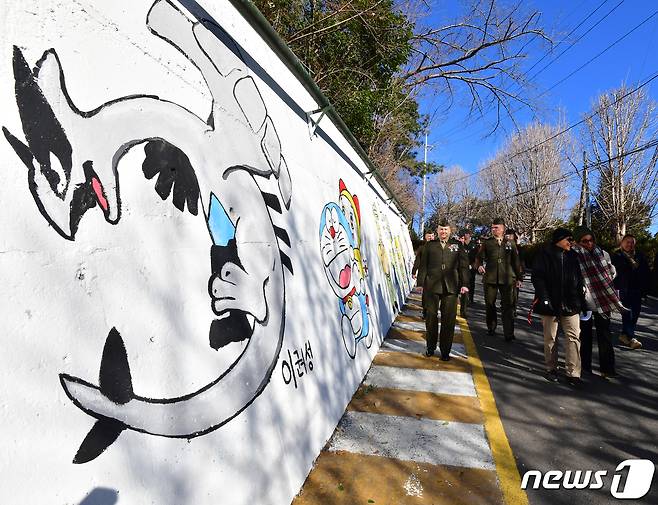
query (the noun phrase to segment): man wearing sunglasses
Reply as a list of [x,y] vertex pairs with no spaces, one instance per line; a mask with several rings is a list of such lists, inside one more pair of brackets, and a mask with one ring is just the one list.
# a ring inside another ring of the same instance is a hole
[[611,261],[610,255],[597,245],[594,233],[586,227],[580,227],[575,229],[574,236],[576,243],[572,248],[577,254],[586,289],[585,301],[587,310],[592,312],[592,317],[580,321],[581,335],[581,356],[582,370],[586,373],[591,373],[593,330],[595,325],[599,356],[599,368],[602,376],[606,378],[616,377],[614,349],[612,342],[610,327],[610,318],[612,310],[623,313],[625,310],[618,296],[613,282],[616,275],[616,270]]
[[584,305],[584,283],[576,253],[571,250],[573,239],[572,233],[566,228],[557,228],[552,235],[551,243],[537,255],[532,272],[532,281],[535,291],[534,311],[542,316],[546,373],[545,378],[551,382],[558,382],[557,366],[558,362],[557,331],[560,324],[566,337],[565,348],[565,365],[568,384],[574,387],[581,387],[580,328],[580,320],[579,315]]

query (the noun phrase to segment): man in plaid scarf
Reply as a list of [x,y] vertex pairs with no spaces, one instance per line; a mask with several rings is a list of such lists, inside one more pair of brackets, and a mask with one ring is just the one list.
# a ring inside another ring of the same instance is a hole
[[591,230],[585,227],[578,227],[573,234],[576,243],[572,248],[577,254],[586,289],[586,304],[588,309],[592,311],[592,316],[586,320],[581,321],[581,346],[580,351],[583,372],[591,374],[592,342],[592,330],[595,325],[599,353],[599,366],[602,377],[616,377],[614,349],[612,343],[610,328],[610,315],[613,310],[622,313],[626,311],[617,294],[613,281],[616,273],[608,253],[596,245],[595,236]]

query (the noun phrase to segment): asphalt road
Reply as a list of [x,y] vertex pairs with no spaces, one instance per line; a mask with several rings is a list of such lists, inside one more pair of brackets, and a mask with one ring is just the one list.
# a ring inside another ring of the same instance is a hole
[[[598,351],[594,337],[593,363],[594,375],[585,378],[585,388],[576,391],[567,384],[562,372],[559,383],[549,383],[543,377],[543,342],[540,319],[536,316],[531,327],[526,319],[532,298],[532,285],[527,281],[522,289],[516,326],[516,340],[512,343],[503,342],[501,322],[495,336],[486,335],[482,285],[478,276],[475,300],[469,311],[468,322],[491,385],[503,424],[513,450],[521,477],[527,470],[538,470],[544,473],[550,470],[607,471],[602,489],[527,489],[530,505],[568,505],[636,503],[658,505],[658,475],[654,474],[651,490],[644,498],[637,500],[619,500],[611,496],[610,487],[617,465],[626,459],[648,459],[658,464],[658,300],[650,299],[644,305],[636,336],[645,345],[640,351],[615,345],[616,366],[619,378],[607,381],[598,375]],[[613,335],[618,336],[621,322],[618,315],[612,326]],[[560,342],[559,349],[561,369],[563,364],[564,348]]]

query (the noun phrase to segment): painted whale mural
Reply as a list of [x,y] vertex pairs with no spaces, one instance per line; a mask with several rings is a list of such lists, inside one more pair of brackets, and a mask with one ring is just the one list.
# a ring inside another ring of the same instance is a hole
[[280,140],[265,103],[240,54],[239,48],[218,25],[208,20],[192,21],[169,1],[159,0],[150,8],[146,23],[151,32],[176,48],[200,70],[212,97],[211,113],[205,121],[179,104],[146,95],[120,97],[89,111],[79,110],[67,92],[65,74],[55,49],[47,50],[32,70],[19,47],[14,48],[13,65],[17,105],[25,139],[3,127],[4,136],[27,169],[28,186],[39,212],[59,236],[74,241],[86,214],[98,208],[110,226],[120,222],[122,209],[119,162],[126,153],[137,146],[144,146],[143,175],[155,181],[155,193],[163,200],[170,199],[176,209],[198,217],[198,222],[208,230],[210,255],[208,293],[214,318],[208,331],[209,346],[219,352],[231,342],[242,342],[243,350],[233,364],[204,386],[185,395],[169,398],[148,398],[135,393],[124,341],[130,336],[117,327],[109,329],[100,363],[98,383],[63,373],[59,378],[67,396],[77,407],[97,420],[77,451],[73,463],[85,463],[98,457],[125,429],[164,437],[195,438],[217,429],[245,410],[267,387],[278,359],[284,336],[286,307],[285,270],[292,274],[293,266],[289,255],[290,240],[284,227],[277,224],[291,208],[292,184]]

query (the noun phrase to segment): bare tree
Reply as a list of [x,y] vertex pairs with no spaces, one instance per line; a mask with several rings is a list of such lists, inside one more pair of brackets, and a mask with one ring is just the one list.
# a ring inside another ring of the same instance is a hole
[[449,168],[432,178],[429,187],[429,204],[432,209],[432,221],[446,219],[458,227],[473,228],[478,221],[482,205],[476,189],[472,185],[472,180],[460,166],[454,166]]
[[[466,97],[472,111],[477,118],[492,110],[496,112],[492,129],[496,131],[504,115],[513,120],[517,109],[534,106],[527,97],[528,83],[521,63],[527,55],[525,51],[529,44],[537,39],[550,42],[540,23],[540,11],[524,9],[525,2],[520,0],[512,4],[499,0],[472,0],[463,4],[465,8],[453,19],[440,27],[424,21],[422,9],[412,9],[418,18],[412,40],[413,54],[405,72],[401,76],[408,88],[431,87],[434,94],[441,93],[449,97],[450,105],[456,97]],[[429,13],[433,7],[422,1]]]
[[599,96],[593,104],[592,114],[587,117],[584,133],[585,145],[592,163],[592,174],[598,175],[593,196],[604,226],[609,227],[614,238],[620,240],[629,228],[653,216],[658,200],[657,168],[658,150],[652,143],[658,137],[655,114],[656,103],[649,99],[643,88],[633,93],[626,85]]
[[[536,105],[529,98],[529,87],[522,64],[531,43],[549,41],[540,23],[540,11],[526,8],[524,0],[462,0],[447,16],[438,17],[436,12],[442,12],[439,3],[424,0],[255,0],[256,4],[299,57],[396,193],[411,194],[412,187],[406,173],[398,177],[397,172],[419,173],[413,165],[426,119],[418,112],[418,96],[436,96],[447,112],[455,101],[466,103],[470,108],[473,122],[494,112],[492,120],[488,124],[491,133],[498,128],[504,118],[513,119],[518,110]],[[411,215],[414,206],[412,202],[405,210]]]
[[564,166],[566,158],[573,148],[570,138],[566,134],[556,135],[562,129],[539,123],[533,123],[511,137],[485,168],[482,178],[489,210],[501,216],[522,235],[526,236],[531,242],[536,242],[539,232],[544,231],[556,225],[566,212],[568,196],[567,184],[570,180]]

